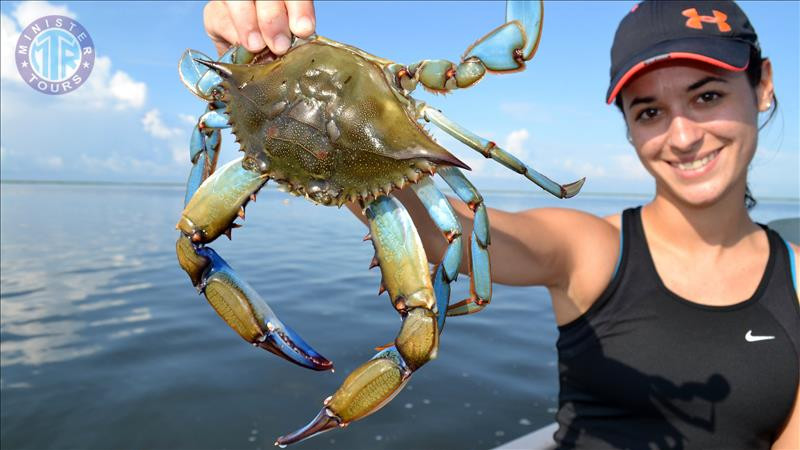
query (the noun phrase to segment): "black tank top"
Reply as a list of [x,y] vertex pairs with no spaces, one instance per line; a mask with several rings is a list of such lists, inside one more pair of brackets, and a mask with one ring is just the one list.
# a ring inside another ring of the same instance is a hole
[[610,283],[595,303],[581,317],[559,328],[558,349],[560,384],[558,420],[559,428],[554,437],[559,448],[579,448],[594,449],[617,448],[768,449],[791,412],[800,376],[800,309],[794,287],[790,255],[781,237],[763,225],[769,240],[769,259],[761,281],[752,297],[734,305],[719,307],[701,305],[682,298],[667,289],[658,276],[647,246],[641,221],[640,207],[623,212],[621,256],[618,268]]

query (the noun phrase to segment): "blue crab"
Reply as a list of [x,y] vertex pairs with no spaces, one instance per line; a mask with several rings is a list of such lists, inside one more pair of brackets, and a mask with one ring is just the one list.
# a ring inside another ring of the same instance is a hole
[[[399,64],[320,36],[294,40],[289,52],[276,60],[269,53],[254,55],[235,45],[217,61],[188,49],[179,62],[180,77],[189,90],[209,104],[193,131],[190,144],[191,171],[180,221],[177,251],[179,263],[221,317],[244,339],[296,364],[315,370],[331,370],[333,365],[276,316],[264,301],[207,243],[232,230],[236,217],[244,218],[244,208],[269,179],[283,185],[285,189],[318,204],[341,206],[347,202],[358,202],[367,218],[375,256],[371,266],[379,265],[383,278],[380,291],[388,291],[392,303],[403,320],[396,340],[350,374],[309,424],[275,442],[283,446],[349,423],[377,411],[403,389],[411,374],[437,355],[439,339],[446,317],[478,312],[491,301],[489,222],[482,197],[461,171],[469,167],[433,140],[419,123],[432,123],[473,149],[520,174],[559,198],[571,197],[579,191],[584,180],[560,186],[494,144],[454,123],[438,110],[410,96],[418,84],[431,91],[446,92],[476,84],[487,72],[510,72],[522,70],[535,51],[541,34],[542,3],[509,1],[506,10],[506,23],[471,45],[457,65],[447,60],[425,60],[409,65]],[[405,208],[389,194],[410,185],[449,244],[444,256],[431,273],[421,241]],[[468,244],[463,243],[460,225],[449,202],[429,178],[437,173],[474,212],[474,228]],[[450,283],[457,278],[463,245],[469,245],[470,297],[450,306]],[[222,128],[230,128],[245,155],[216,170]]]

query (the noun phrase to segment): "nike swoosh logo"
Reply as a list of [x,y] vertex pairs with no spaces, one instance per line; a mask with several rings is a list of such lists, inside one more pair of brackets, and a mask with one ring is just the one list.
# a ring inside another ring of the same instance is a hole
[[748,330],[746,334],[745,338],[747,342],[753,342],[767,340],[775,339],[775,336],[756,336],[752,335],[752,330]]

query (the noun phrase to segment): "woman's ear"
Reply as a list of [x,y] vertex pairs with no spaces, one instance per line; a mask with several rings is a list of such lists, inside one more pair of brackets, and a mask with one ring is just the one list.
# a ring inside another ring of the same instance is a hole
[[756,93],[758,108],[761,113],[769,110],[774,100],[774,90],[771,61],[766,57],[762,62],[761,80],[756,87]]

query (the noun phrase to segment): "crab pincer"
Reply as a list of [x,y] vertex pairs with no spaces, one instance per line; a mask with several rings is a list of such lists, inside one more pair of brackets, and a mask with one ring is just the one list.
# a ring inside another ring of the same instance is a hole
[[323,407],[314,419],[304,427],[277,440],[275,445],[284,446],[297,442],[338,427],[342,427],[377,411],[398,394],[406,384],[413,372],[437,356],[440,330],[437,324],[437,306],[425,252],[413,222],[402,204],[393,198],[382,195],[367,206],[365,212],[370,224],[370,233],[385,285],[393,305],[402,318],[402,325],[393,345],[379,352],[372,358],[349,374],[337,391],[325,401]]
[[228,324],[244,338],[253,344],[293,363],[310,369],[322,371],[333,369],[333,364],[310,346],[292,329],[283,323],[252,287],[238,276],[224,260],[212,249],[208,247],[197,248],[198,254],[209,259],[210,263],[204,274],[199,288],[203,291],[207,299]]
[[245,281],[211,248],[197,245],[212,241],[227,231],[251,195],[261,188],[266,181],[266,177],[243,168],[240,160],[235,160],[219,169],[200,186],[189,201],[177,226],[183,234],[178,240],[177,251],[180,263],[195,285],[226,323],[245,340],[298,365],[315,370],[332,370],[333,364],[310,346],[293,330],[282,322],[255,290]]

